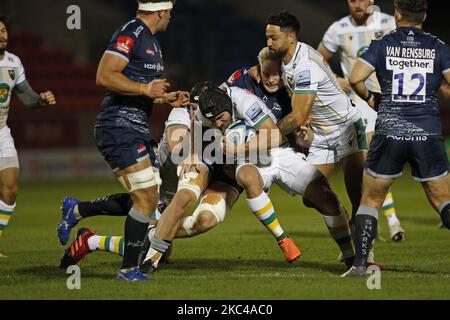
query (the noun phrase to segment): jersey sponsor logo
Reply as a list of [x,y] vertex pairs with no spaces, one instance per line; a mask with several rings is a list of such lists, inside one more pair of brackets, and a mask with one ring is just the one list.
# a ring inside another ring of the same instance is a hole
[[119,36],[115,45],[114,48],[120,52],[125,53],[123,54],[129,55],[134,46],[135,42],[136,41],[132,38],[127,36],[122,36]]
[[8,57],[8,61],[10,62],[14,62],[14,59],[12,57]]
[[139,154],[140,154],[146,151],[146,146],[143,144],[142,144],[138,146],[137,151]]
[[143,26],[139,26],[133,33],[136,37],[137,38],[138,38],[140,34],[143,30],[144,29]]
[[8,99],[10,91],[10,88],[8,84],[4,83],[0,83],[0,103],[5,103]]
[[306,70],[302,71],[298,74],[296,83],[296,87],[302,87],[309,86],[311,83],[311,74],[309,70]]
[[147,48],[146,51],[147,54],[154,56],[155,55],[155,51],[151,48]]
[[235,71],[229,78],[227,82],[231,85],[234,84],[234,83],[237,79],[241,77],[241,75],[242,75],[240,70],[236,71]]
[[15,70],[13,69],[9,69],[8,72],[8,74],[12,81],[16,80],[15,79]]
[[258,119],[258,118],[263,112],[259,104],[258,103],[254,103],[246,112],[246,116],[250,118],[251,120],[257,122],[254,120]]
[[144,64],[144,67],[145,69],[154,70],[158,72],[160,71],[164,71],[164,66],[162,65],[158,62],[157,64]]
[[400,141],[409,141],[418,142],[427,141],[428,137],[426,136],[411,136],[409,137],[405,136],[401,136],[387,135],[387,138],[390,139]]

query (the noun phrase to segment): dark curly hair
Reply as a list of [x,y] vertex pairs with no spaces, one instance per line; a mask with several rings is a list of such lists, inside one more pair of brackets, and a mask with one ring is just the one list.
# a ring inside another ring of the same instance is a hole
[[7,20],[6,16],[2,15],[0,15],[0,22],[2,22],[5,26],[6,28],[7,26]]
[[420,23],[422,22],[427,11],[428,5],[428,0],[394,0],[394,5],[396,9],[400,12],[406,21],[416,23]]
[[270,16],[266,19],[267,24],[279,26],[283,32],[287,31],[290,32],[294,32],[298,39],[298,37],[301,27],[300,23],[296,16],[292,14],[287,11],[282,11],[282,12],[269,15]]

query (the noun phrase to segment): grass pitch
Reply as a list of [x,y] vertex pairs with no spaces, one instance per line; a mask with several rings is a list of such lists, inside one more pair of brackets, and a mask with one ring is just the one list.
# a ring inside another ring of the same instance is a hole
[[[18,204],[10,224],[0,239],[0,250],[7,254],[9,258],[0,260],[0,299],[363,299],[450,299],[450,233],[446,230],[438,229],[439,217],[428,205],[420,185],[411,180],[409,171],[394,184],[394,197],[398,214],[407,233],[406,242],[400,243],[377,241],[375,249],[377,261],[385,263],[390,270],[381,274],[381,290],[368,290],[365,279],[343,279],[338,276],[346,271],[344,265],[337,261],[338,247],[329,236],[320,214],[304,207],[300,197],[291,197],[277,188],[272,189],[271,196],[281,223],[303,251],[302,259],[291,265],[285,263],[282,254],[275,241],[247,208],[243,197],[222,224],[215,229],[196,238],[176,240],[170,263],[162,266],[155,276],[157,280],[145,283],[126,283],[113,280],[122,259],[112,254],[97,252],[93,253],[81,265],[81,290],[69,290],[66,285],[68,274],[57,267],[64,248],[59,245],[55,231],[60,216],[59,205],[64,196],[70,194],[81,199],[89,199],[110,193],[121,192],[121,187],[114,180],[23,182],[19,193]],[[97,217],[82,221],[79,226],[87,226],[103,235],[122,235],[124,218]],[[349,210],[350,206],[344,190],[342,174],[338,173],[332,180],[332,185]],[[381,236],[389,238],[386,219],[380,215]]]

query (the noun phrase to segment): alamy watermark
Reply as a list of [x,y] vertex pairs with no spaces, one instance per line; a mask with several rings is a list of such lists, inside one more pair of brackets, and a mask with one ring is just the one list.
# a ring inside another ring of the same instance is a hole
[[66,269],[66,273],[70,275],[67,279],[66,284],[66,285],[69,290],[75,290],[73,289],[80,290],[81,288],[81,269],[76,265],[71,265]]
[[71,5],[67,7],[66,12],[69,15],[66,21],[66,23],[67,29],[72,30],[81,30],[81,8],[77,5]]

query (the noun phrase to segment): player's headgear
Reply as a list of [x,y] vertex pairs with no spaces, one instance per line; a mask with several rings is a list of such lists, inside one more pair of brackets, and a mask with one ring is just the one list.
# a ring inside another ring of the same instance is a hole
[[138,0],[138,10],[140,11],[157,12],[155,11],[169,10],[173,8],[173,1],[152,1]]
[[194,101],[199,103],[199,108],[201,115],[207,119],[213,119],[219,115],[224,112],[228,112],[232,115],[232,103],[230,98],[226,92],[222,90],[216,85],[211,82],[204,82],[196,84],[192,89],[191,92],[191,97]]

